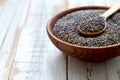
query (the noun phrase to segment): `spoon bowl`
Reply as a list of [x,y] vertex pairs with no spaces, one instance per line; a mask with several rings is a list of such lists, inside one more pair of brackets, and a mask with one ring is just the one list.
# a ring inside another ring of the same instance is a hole
[[86,32],[80,29],[78,25],[78,29],[79,31],[82,35],[92,37],[94,36],[97,36],[103,33],[106,29],[107,28],[105,24],[105,27],[101,30],[97,32]]

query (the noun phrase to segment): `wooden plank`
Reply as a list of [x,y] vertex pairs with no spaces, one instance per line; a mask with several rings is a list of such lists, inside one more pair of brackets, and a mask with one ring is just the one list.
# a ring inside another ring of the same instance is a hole
[[[23,21],[27,19],[25,19],[27,11],[26,8],[28,8],[28,1],[30,0],[23,1],[25,0],[21,0],[20,2],[19,0],[19,5],[15,6],[17,7],[17,9],[14,14],[14,16],[12,16],[12,20],[10,21],[9,28],[7,31],[6,36],[5,34],[6,38],[4,38],[4,43],[2,44],[1,57],[0,59],[1,65],[0,64],[1,70],[0,68],[1,72],[1,76],[0,78],[3,80],[8,80],[9,78],[10,73],[13,62],[13,61],[15,54],[17,46],[19,40],[19,36],[21,31],[21,27],[22,28],[25,21]],[[24,11],[23,13],[19,13],[23,11]],[[22,26],[21,24],[22,22]]]
[[96,6],[94,5],[102,6],[106,3],[104,3],[105,1],[104,0],[98,1],[100,0],[68,0],[69,4],[68,3],[69,7],[70,8],[82,6]]
[[87,80],[87,71],[86,68],[87,70],[87,65],[84,61],[78,60],[74,58],[70,57],[68,57],[68,80]]
[[[17,1],[15,1],[12,3],[9,2],[11,1],[5,0],[8,1],[4,3],[6,4],[2,5],[1,6],[2,11],[1,9],[2,12],[0,14],[0,33],[1,31],[0,38],[0,54],[1,52],[0,57],[0,78],[1,80],[3,75],[5,63],[6,59],[7,61],[7,57],[6,53],[8,50],[8,45],[6,46],[6,50],[4,50],[2,46],[3,46],[2,43],[3,45],[6,35],[6,31],[9,29],[7,29],[9,25],[10,21],[11,23],[12,17],[13,16],[16,9]],[[10,11],[8,15],[8,10],[11,10],[11,13]]]
[[116,57],[116,58],[111,59],[107,61],[106,62],[106,67],[108,76],[108,80],[120,80],[120,57]]
[[20,31],[18,30],[17,29],[15,34],[13,44],[15,45],[12,45],[12,47],[10,51],[8,59],[5,65],[5,69],[4,70],[6,71],[4,71],[2,80],[8,80],[9,78],[10,72],[12,67],[13,61],[17,47],[18,41],[19,41]]
[[120,1],[118,0],[113,0],[115,1],[109,0],[105,0],[104,2],[106,3],[105,6],[112,6],[116,4],[120,3]]
[[68,57],[68,80],[106,80],[107,78],[106,70],[105,65],[104,63],[96,63],[86,62],[70,57]]
[[7,0],[6,4],[5,4],[1,14],[0,17],[0,32],[2,32],[0,35],[0,48],[1,48],[3,44],[6,37],[7,33],[9,29],[9,25],[10,25],[14,15],[16,15],[13,13],[15,13],[18,5],[18,1],[16,0],[12,2],[8,0]]
[[[10,77],[10,80],[49,80],[66,80],[66,58],[59,50],[55,48],[48,38],[48,37],[46,33],[46,24],[48,20],[51,16],[51,15],[55,9],[53,8],[58,4],[62,2],[58,0],[57,0],[51,5],[47,5],[53,0],[34,0],[32,2],[29,14],[28,19],[24,28],[22,31],[20,38],[20,41],[17,49],[16,54],[14,61],[13,66]],[[24,66],[25,64],[25,68]]]

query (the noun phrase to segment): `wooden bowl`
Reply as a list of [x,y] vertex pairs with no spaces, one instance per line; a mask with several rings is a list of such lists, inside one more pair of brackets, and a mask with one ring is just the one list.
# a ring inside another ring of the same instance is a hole
[[50,39],[56,47],[62,51],[64,53],[68,55],[82,60],[89,61],[102,61],[118,56],[120,52],[120,44],[111,45],[111,46],[96,47],[92,47],[78,46],[65,42],[57,38],[53,33],[53,29],[54,25],[58,19],[59,19],[69,13],[80,10],[93,9],[104,9],[106,10],[110,7],[100,6],[86,6],[84,7],[79,7],[71,9],[69,9],[59,13],[51,18],[48,23],[47,26],[47,32]]

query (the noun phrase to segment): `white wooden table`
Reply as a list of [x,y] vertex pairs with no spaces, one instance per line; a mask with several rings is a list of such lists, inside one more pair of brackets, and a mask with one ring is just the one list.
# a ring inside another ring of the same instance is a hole
[[57,49],[51,42],[48,37],[46,31],[46,24],[47,22],[50,18],[52,16],[58,12],[66,9],[78,6],[98,5],[103,6],[111,6],[119,2],[120,4],[120,0],[0,0],[0,80],[120,80],[120,57],[118,57],[108,60],[104,62],[96,63],[87,62],[76,59],[62,54],[62,52]]

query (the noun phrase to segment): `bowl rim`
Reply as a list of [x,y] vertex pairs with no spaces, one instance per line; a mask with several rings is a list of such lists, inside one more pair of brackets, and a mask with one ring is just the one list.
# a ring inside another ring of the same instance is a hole
[[[60,17],[58,16],[62,17],[67,14],[68,12],[71,13],[78,10],[82,10],[85,9],[83,10],[88,9],[96,9],[94,8],[103,9],[107,9],[110,7],[106,6],[83,6],[79,7],[76,7],[67,9],[60,12],[51,17],[47,24],[46,31],[47,29],[47,33],[51,35],[52,37],[53,38],[61,43],[65,44],[65,45],[78,48],[89,49],[102,49],[111,48],[115,47],[120,46],[120,43],[106,46],[95,47],[93,46],[90,47],[86,46],[81,46],[74,44],[69,43],[62,40],[61,40],[54,35],[51,29],[52,25],[53,22],[55,23],[58,19],[56,21],[52,21],[56,18]],[[65,14],[62,16],[60,16],[61,14]],[[119,11],[120,11],[120,10],[119,9]],[[66,14],[65,13],[66,11]]]

